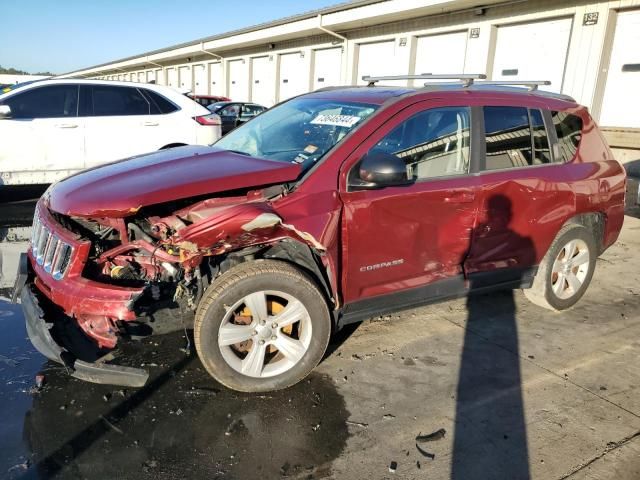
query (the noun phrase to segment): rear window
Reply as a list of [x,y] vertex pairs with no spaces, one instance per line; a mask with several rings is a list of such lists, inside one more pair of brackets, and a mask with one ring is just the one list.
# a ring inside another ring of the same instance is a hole
[[163,96],[153,91],[144,89],[143,91],[146,96],[151,102],[151,114],[164,114],[173,112],[179,109],[178,107]]
[[565,162],[571,161],[575,155],[579,146],[581,140],[583,123],[580,117],[565,112],[551,111],[552,118],[558,141],[558,150],[559,156],[558,161]]

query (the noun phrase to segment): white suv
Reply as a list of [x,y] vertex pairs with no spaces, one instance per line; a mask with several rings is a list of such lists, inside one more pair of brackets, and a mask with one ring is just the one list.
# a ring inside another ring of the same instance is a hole
[[171,147],[190,144],[209,145],[221,137],[220,119],[204,107],[169,87],[143,83],[68,79],[51,79],[18,85],[0,96],[0,185],[49,184],[83,169],[136,155]]

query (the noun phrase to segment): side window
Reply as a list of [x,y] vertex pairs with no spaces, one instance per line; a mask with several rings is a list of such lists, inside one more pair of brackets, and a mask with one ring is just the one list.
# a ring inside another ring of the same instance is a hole
[[260,107],[256,105],[244,105],[242,111],[242,116],[245,117],[253,117],[257,115],[263,111],[264,110]]
[[178,107],[163,96],[153,91],[144,89],[140,91],[142,91],[151,104],[151,114],[162,114],[171,113],[179,109]]
[[566,162],[571,161],[576,153],[581,140],[582,130],[583,125],[580,117],[564,112],[552,111],[551,113],[554,126],[558,140],[559,161]]
[[526,166],[533,164],[531,132],[529,124],[528,108],[516,107],[500,107],[484,107],[484,117],[486,137],[486,170],[492,170]]
[[470,109],[466,107],[446,107],[427,110],[414,115],[398,126],[384,137],[374,148],[395,155],[404,160],[407,166],[408,176],[418,180],[439,177],[464,174],[468,172],[470,153]]
[[220,116],[224,116],[237,117],[239,113],[240,108],[239,105],[229,105],[221,110],[219,113]]
[[533,160],[532,164],[535,165],[551,163],[551,158],[548,137],[544,123],[543,117],[541,111],[536,109],[529,110],[530,114],[533,144]]
[[128,87],[120,87],[96,85],[92,87],[92,92],[93,116],[119,116],[146,115],[150,115],[150,104],[140,93],[136,88]]
[[78,85],[52,85],[33,89],[14,95],[3,102],[11,108],[12,118],[17,119],[54,118],[73,117],[77,117],[78,99]]

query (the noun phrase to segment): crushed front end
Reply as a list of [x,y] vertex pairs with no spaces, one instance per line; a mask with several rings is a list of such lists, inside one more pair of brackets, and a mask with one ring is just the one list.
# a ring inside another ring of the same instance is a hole
[[[75,377],[92,382],[123,385],[136,387],[144,385],[149,374],[144,370],[107,363],[105,354],[114,347],[119,322],[136,319],[133,304],[145,291],[142,287],[128,287],[104,284],[84,277],[83,273],[92,248],[91,241],[63,227],[46,207],[41,200],[35,211],[30,248],[21,258],[13,299],[20,298],[26,321],[28,336],[37,350],[51,360],[64,364]],[[92,342],[78,341],[77,330],[83,331]]]
[[[48,358],[66,365],[76,377],[100,383],[140,386],[147,382],[147,371],[111,364],[115,350],[123,338],[135,338],[190,327],[190,314],[195,311],[206,288],[220,273],[237,262],[245,260],[283,240],[293,244],[304,244],[318,253],[325,249],[312,236],[283,222],[271,203],[287,195],[280,185],[269,188],[232,193],[215,198],[180,200],[107,215],[81,216],[52,211],[46,194],[37,204],[30,247],[22,260],[15,293],[21,299],[31,341],[38,350]],[[159,333],[157,318],[164,319]]]

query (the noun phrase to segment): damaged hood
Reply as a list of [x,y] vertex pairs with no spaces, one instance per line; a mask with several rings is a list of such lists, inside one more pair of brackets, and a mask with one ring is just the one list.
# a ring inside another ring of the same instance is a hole
[[83,217],[121,217],[134,214],[142,207],[186,198],[232,190],[262,186],[296,180],[301,172],[300,165],[247,156],[211,147],[187,146],[157,152],[120,161],[88,170],[67,178],[54,185],[45,195],[50,208],[54,211],[62,214]]

